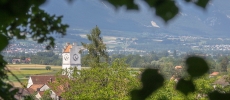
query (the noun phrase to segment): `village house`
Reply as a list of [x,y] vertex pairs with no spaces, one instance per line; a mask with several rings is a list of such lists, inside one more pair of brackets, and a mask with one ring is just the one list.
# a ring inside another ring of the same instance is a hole
[[31,62],[31,58],[25,58],[25,60],[19,59],[12,59],[11,63],[12,61],[12,64],[25,63],[30,63]]
[[[44,94],[45,91],[47,91],[52,99],[55,100],[64,100],[61,97],[61,93],[64,92],[64,89],[61,84],[61,86],[56,86],[58,87],[53,86],[53,82],[54,84],[56,80],[56,77],[51,75],[34,75],[36,76],[31,76],[29,80],[30,84],[29,82],[27,88],[30,89],[32,89],[34,91],[35,95],[35,96],[37,99],[41,99]],[[63,75],[60,77],[67,78],[69,77]]]
[[24,100],[25,98],[25,96],[27,96],[31,95],[34,91],[32,89],[28,88],[12,88],[14,89],[18,89],[18,92],[14,95],[15,99],[20,100]]
[[[63,84],[59,86],[55,86],[54,88],[53,84],[57,79],[57,77],[58,76],[50,75],[33,75],[29,77],[27,86],[26,87],[26,88],[34,93],[35,93],[35,97],[38,99],[41,99],[45,92],[46,91],[48,91],[50,96],[53,100],[65,100],[61,97],[61,93],[65,91],[63,87],[65,85],[67,85],[67,83],[63,83]],[[75,44],[73,44],[67,43],[63,50],[62,57],[62,69],[67,69],[76,67],[79,70],[81,70],[81,56],[79,52],[80,51],[80,47]],[[70,74],[69,74],[70,72],[66,73],[62,73],[62,75],[58,77],[65,78],[69,78]]]
[[219,72],[214,72],[210,74],[209,77],[213,77],[219,75]]
[[21,59],[12,59],[12,64],[16,64],[21,62]]

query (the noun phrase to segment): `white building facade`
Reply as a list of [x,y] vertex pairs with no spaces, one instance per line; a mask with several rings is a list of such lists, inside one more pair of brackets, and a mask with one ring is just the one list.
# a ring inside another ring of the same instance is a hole
[[[81,70],[81,54],[78,52],[81,50],[79,45],[78,47],[76,43],[70,44],[71,43],[67,43],[63,50],[62,55],[62,69],[67,71],[71,68],[78,68],[76,69]],[[64,71],[63,75],[67,74],[65,72]]]

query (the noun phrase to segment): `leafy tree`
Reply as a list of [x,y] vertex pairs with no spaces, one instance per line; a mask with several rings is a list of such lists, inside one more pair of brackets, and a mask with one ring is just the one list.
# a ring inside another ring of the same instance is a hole
[[52,52],[38,52],[37,55],[35,55],[31,56],[31,63],[36,64],[51,65],[61,65],[62,63],[62,59],[58,56],[60,55],[56,55]]
[[53,100],[51,97],[50,91],[52,90],[49,89],[45,91],[44,92],[44,93],[42,97],[41,96],[40,100]]
[[51,67],[50,66],[46,66],[46,70],[51,70]]
[[176,58],[177,57],[177,53],[175,49],[173,52],[173,57]]
[[104,60],[108,61],[108,54],[106,50],[106,44],[104,44],[102,38],[100,36],[101,32],[99,28],[97,26],[93,29],[92,30],[90,34],[87,34],[87,37],[90,42],[89,44],[86,43],[82,43],[83,47],[87,49],[88,50],[88,54],[84,57],[87,59],[86,61],[90,62],[90,67],[98,67],[98,64],[102,61],[100,60]]
[[118,100],[125,99],[130,99],[129,92],[130,91],[135,87],[139,86],[139,83],[137,77],[134,77],[138,74],[134,71],[130,70],[128,65],[126,64],[124,59],[115,59],[112,63],[110,67],[107,66],[110,66],[106,63],[100,63],[101,65],[100,66],[102,67],[94,67],[90,69],[83,69],[79,71],[74,70],[73,77],[72,79],[68,79],[62,80],[64,79],[58,79],[59,85],[64,83],[68,83],[69,85],[63,88],[67,89],[66,90],[63,94],[62,92],[62,97],[69,100],[80,99],[90,100],[93,99],[103,99],[101,100],[108,99],[114,99]]
[[229,59],[225,56],[226,57],[223,57],[220,63],[221,67],[221,71],[223,72],[227,72],[227,67],[229,63]]
[[[62,16],[50,15],[43,10],[42,10],[38,7],[43,4],[47,0],[19,0],[15,1],[11,0],[1,0],[0,3],[0,41],[1,39],[0,48],[0,52],[8,45],[10,40],[15,37],[18,39],[27,39],[26,34],[30,34],[32,38],[33,39],[39,43],[48,42],[47,49],[49,49],[55,45],[54,41],[55,39],[51,36],[48,34],[55,33],[62,35],[62,36],[66,34],[66,28],[69,26],[61,23]],[[0,94],[0,98],[3,99],[14,99],[14,94],[15,94],[17,90],[13,89],[12,91],[12,85],[11,85],[4,80],[7,80],[8,78],[6,74],[6,67],[7,62],[5,61],[4,60],[2,55],[0,55],[0,90],[1,88]]]

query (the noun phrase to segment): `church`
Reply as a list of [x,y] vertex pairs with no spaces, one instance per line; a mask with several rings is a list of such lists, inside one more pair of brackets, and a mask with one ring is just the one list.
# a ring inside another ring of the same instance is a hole
[[[52,75],[33,75],[29,77],[27,86],[26,87],[29,92],[31,92],[31,94],[36,93],[35,97],[38,99],[40,99],[46,90],[49,90],[50,92],[50,97],[55,100],[62,100],[61,95],[62,92],[64,92],[64,90],[61,86],[56,88],[59,88],[55,90],[53,89],[52,88],[52,82],[55,82],[56,80],[56,76]],[[67,42],[63,49],[62,54],[62,70],[65,70],[70,71],[67,69],[72,68],[78,68],[76,69],[81,70],[81,54],[79,52],[82,48],[75,43],[72,44],[68,43]],[[69,77],[69,73],[67,76],[66,72],[62,72],[62,76],[63,78],[67,78]]]
[[67,43],[63,50],[62,55],[62,68],[63,70],[76,67],[78,70],[81,70],[81,54],[79,52],[81,48],[79,46],[78,47],[76,43],[73,43],[72,45],[69,43]]

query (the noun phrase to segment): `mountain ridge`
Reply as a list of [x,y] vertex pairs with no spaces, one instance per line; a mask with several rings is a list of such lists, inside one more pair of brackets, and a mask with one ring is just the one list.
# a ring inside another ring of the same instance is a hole
[[[226,7],[226,2],[230,2],[230,1],[224,0],[221,2],[216,1],[210,2],[205,12],[193,5],[187,4],[183,2],[178,2],[178,6],[183,9],[178,14],[176,18],[172,19],[169,23],[165,24],[160,18],[155,16],[153,11],[152,13],[144,4],[140,4],[141,6],[141,11],[127,11],[122,8],[115,10],[108,4],[104,2],[95,0],[89,0],[79,1],[81,0],[76,1],[69,5],[66,1],[60,0],[51,0],[43,6],[41,8],[52,14],[64,15],[63,22],[70,25],[69,32],[74,33],[74,32],[79,33],[87,33],[79,31],[74,31],[74,29],[77,29],[90,30],[97,25],[98,25],[101,30],[115,30],[124,32],[124,36],[128,32],[138,33],[136,34],[149,33],[153,34],[164,33],[174,35],[189,35],[193,36],[216,37],[229,37],[230,27],[229,29],[230,23],[230,10]],[[151,21],[155,22],[158,27],[152,26]],[[105,33],[109,34],[113,35],[113,33]],[[224,4],[225,6],[220,6]]]

